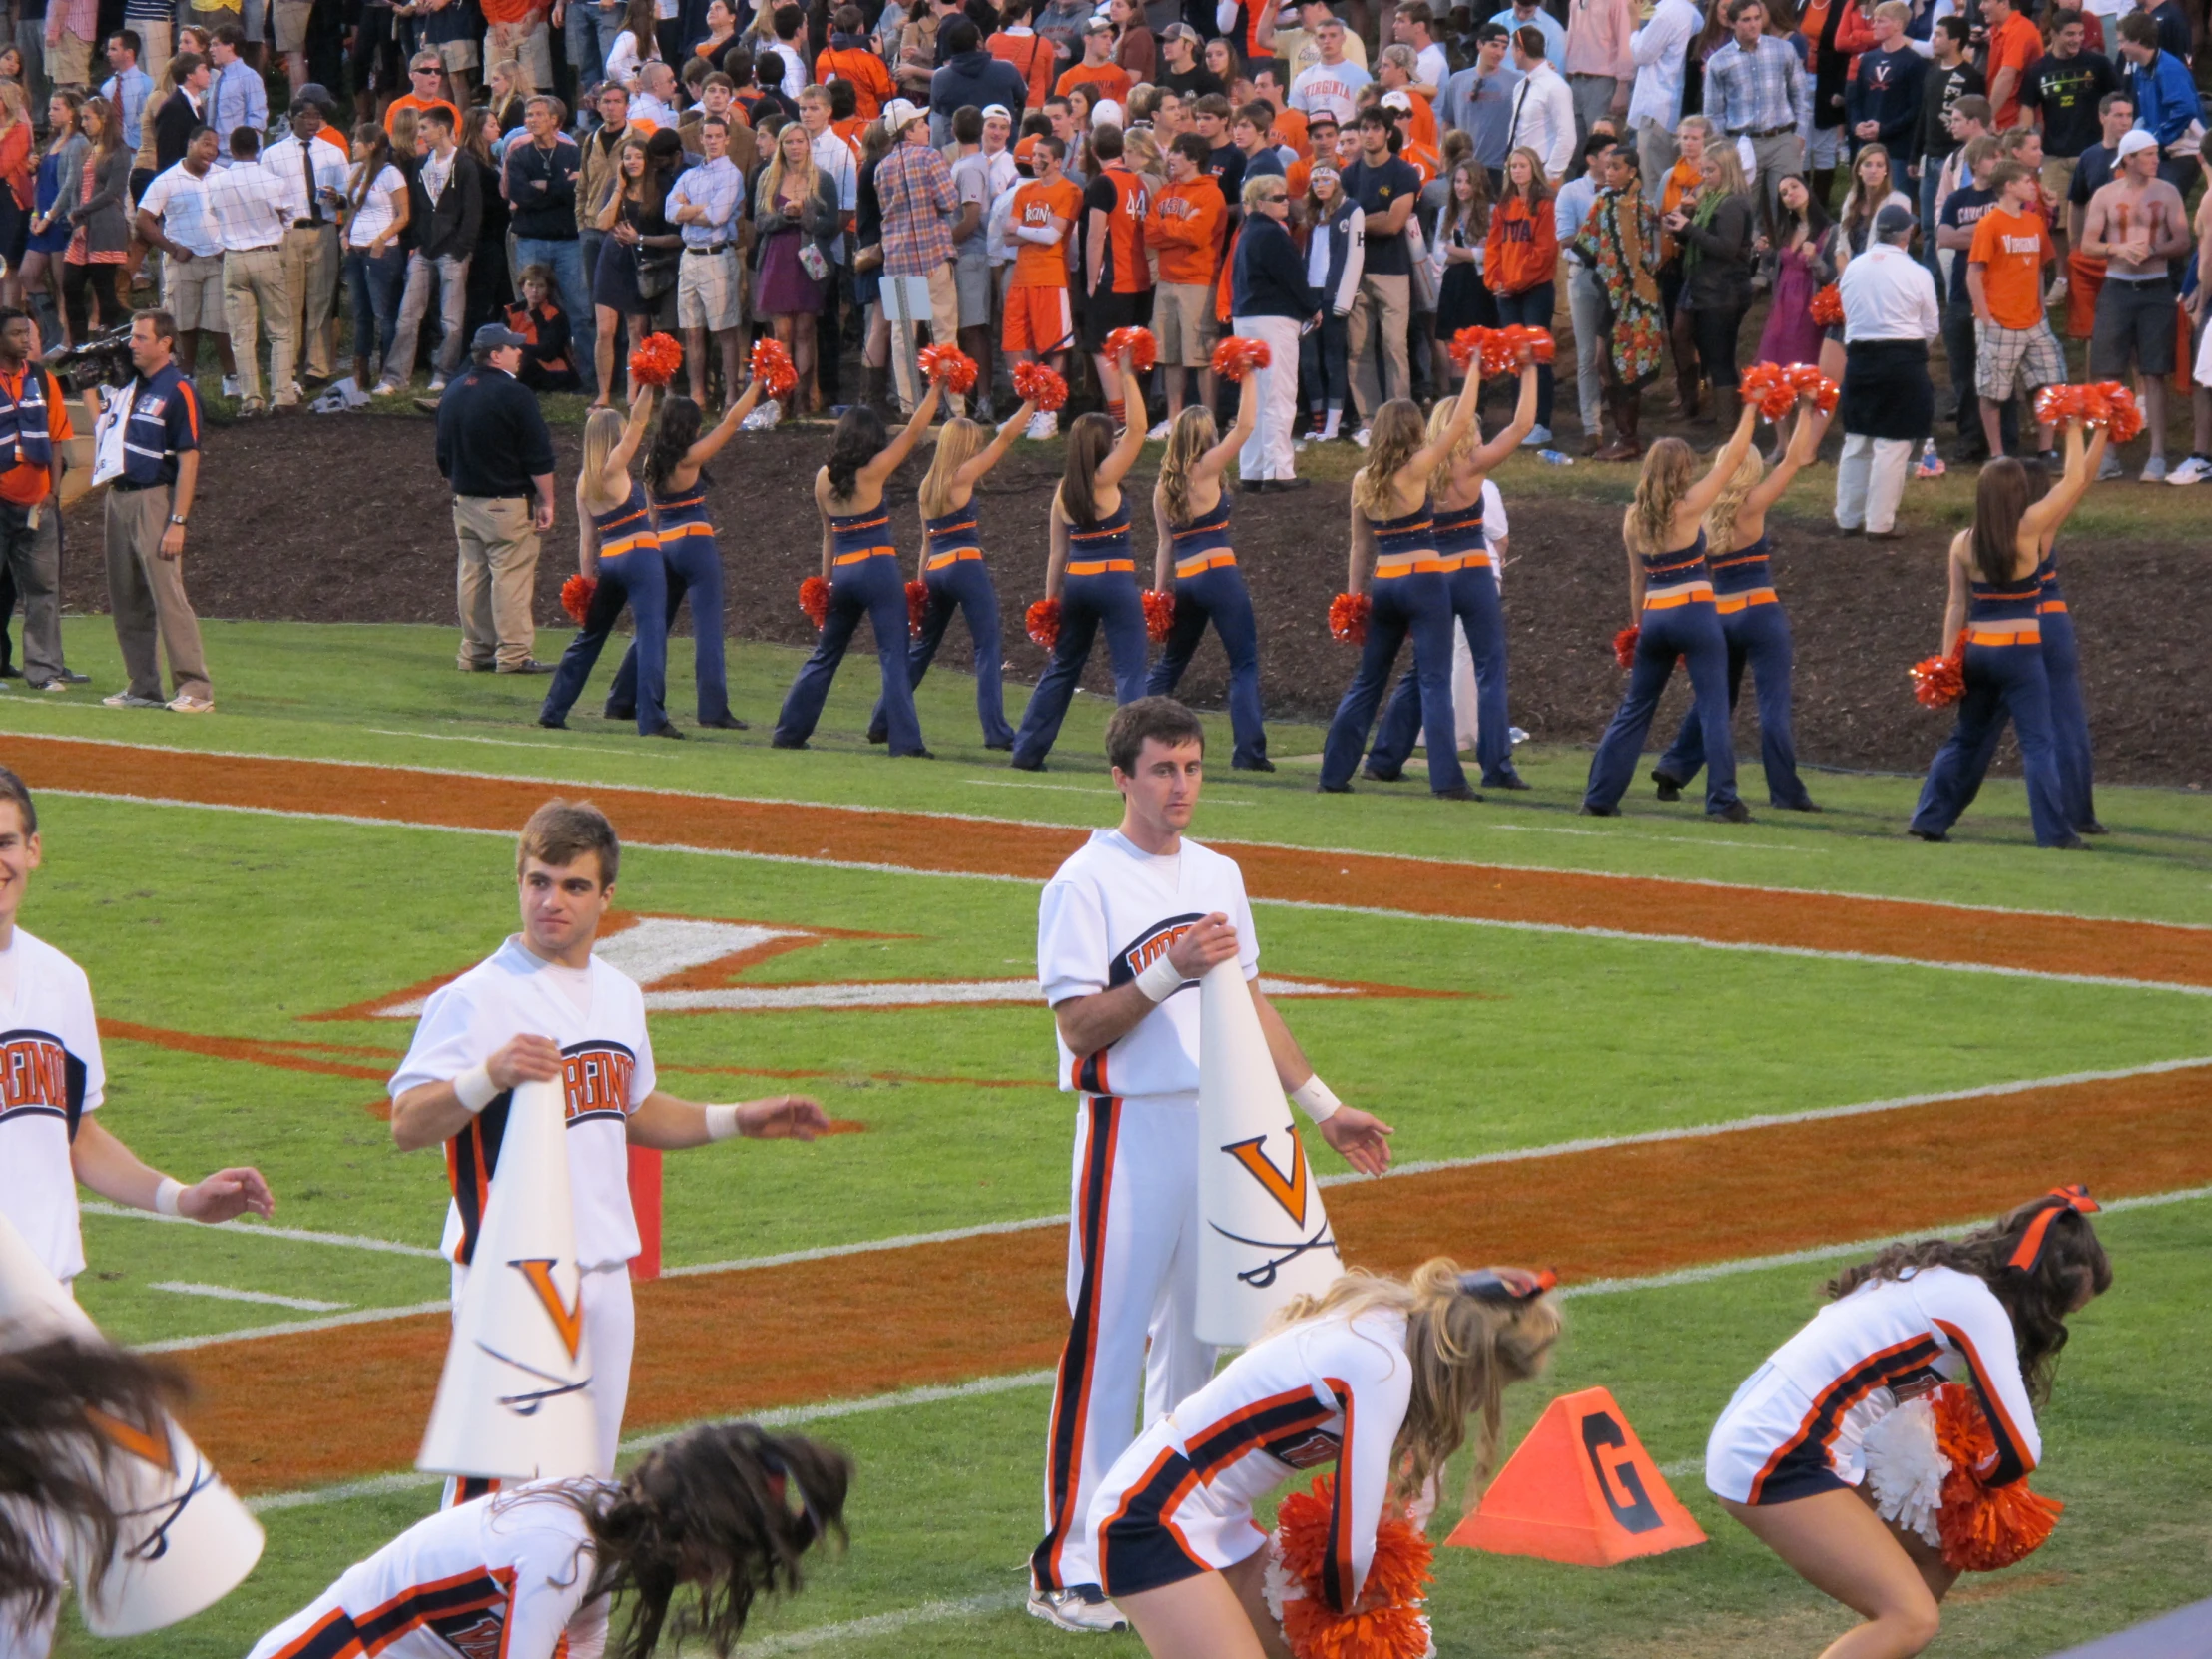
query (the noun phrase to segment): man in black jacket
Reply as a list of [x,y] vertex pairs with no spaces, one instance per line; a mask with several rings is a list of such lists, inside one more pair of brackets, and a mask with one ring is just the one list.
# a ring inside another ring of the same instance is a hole
[[1024,108],[1028,88],[1019,70],[982,49],[980,34],[969,19],[955,14],[941,25],[938,38],[944,61],[933,73],[929,90],[931,142],[940,149],[952,142],[951,123],[955,111],[970,105],[979,110],[995,103],[1013,111]]
[[462,636],[457,665],[462,671],[537,675],[553,671],[535,659],[532,602],[540,535],[554,523],[554,459],[551,439],[536,398],[516,377],[528,339],[496,322],[477,329],[471,345],[472,365],[458,376],[437,409],[436,463],[451,488],[458,550],[458,590]]
[[202,124],[212,74],[207,59],[196,52],[181,52],[171,60],[168,72],[174,88],[155,113],[156,173],[163,172],[183,161],[195,128]]
[[481,222],[483,185],[478,163],[457,145],[451,113],[434,105],[419,113],[420,130],[428,136],[429,150],[421,161],[409,190],[409,227],[415,239],[408,261],[406,282],[393,344],[375,394],[384,395],[401,391],[412,376],[420,327],[427,310],[432,281],[439,286],[442,334],[429,391],[438,395],[459,366],[469,262],[475,250]]
[[552,272],[575,336],[577,366],[588,386],[593,385],[596,334],[589,276],[583,264],[574,199],[582,158],[576,143],[560,130],[566,111],[558,100],[541,94],[526,101],[524,124],[528,142],[510,140],[503,154],[501,190],[511,209],[510,225],[517,267],[541,264]]

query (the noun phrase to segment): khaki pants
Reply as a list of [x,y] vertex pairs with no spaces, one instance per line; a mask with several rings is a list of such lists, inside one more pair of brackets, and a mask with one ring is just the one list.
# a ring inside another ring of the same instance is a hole
[[[919,371],[915,327],[926,322],[930,328],[933,344],[956,345],[958,330],[958,298],[952,264],[935,266],[925,276],[929,305],[926,315],[904,301],[924,278],[883,276],[881,286],[883,309],[892,326],[892,362],[897,398],[902,410],[911,411],[927,388]],[[945,399],[949,412],[957,400]]]
[[129,26],[140,35],[142,44],[138,63],[152,75],[154,86],[142,110],[142,140],[134,158],[134,168],[155,169],[157,161],[155,116],[175,88],[168,74],[168,66],[174,54],[174,22],[169,19],[133,19]]
[[518,670],[531,659],[534,646],[533,597],[540,538],[532,524],[532,502],[519,498],[455,497],[453,515],[458,547],[457,594],[463,638],[457,664],[467,671],[495,663],[502,670]]
[[[1408,334],[1410,315],[1409,276],[1365,275],[1349,315],[1351,386],[1361,425],[1371,424],[1376,410],[1391,396],[1410,397]],[[1383,335],[1383,351],[1386,362],[1385,384],[1379,386],[1371,338],[1372,323],[1379,315]]]
[[287,290],[287,318],[296,321],[297,352],[311,378],[325,378],[331,373],[330,323],[333,318],[340,261],[337,227],[333,221],[317,229],[289,229],[281,246],[282,268]]
[[270,338],[273,400],[281,407],[297,403],[299,394],[295,379],[296,338],[294,317],[280,245],[226,253],[224,257],[224,293],[243,402],[261,402],[263,390],[258,357],[258,331],[265,326]]
[[157,648],[166,655],[175,696],[213,701],[212,687],[206,672],[199,625],[183,588],[183,559],[164,559],[158,554],[172,508],[173,488],[164,485],[133,491],[111,486],[107,494],[104,525],[108,588],[115,629],[128,676],[128,692],[137,697],[160,699],[162,684]]

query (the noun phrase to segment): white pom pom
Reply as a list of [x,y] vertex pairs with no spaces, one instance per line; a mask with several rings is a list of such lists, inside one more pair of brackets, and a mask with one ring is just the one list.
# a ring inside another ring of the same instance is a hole
[[1263,1596],[1266,1606],[1279,1625],[1282,1621],[1284,1604],[1288,1601],[1306,1598],[1304,1590],[1287,1572],[1284,1565],[1280,1530],[1269,1533],[1266,1547],[1267,1559],[1263,1577]]
[[1924,1396],[1903,1403],[1882,1417],[1864,1437],[1862,1452],[1867,1481],[1881,1517],[1939,1548],[1941,1537],[1936,1517],[1941,1501],[1942,1485],[1952,1466],[1938,1449],[1933,1407]]

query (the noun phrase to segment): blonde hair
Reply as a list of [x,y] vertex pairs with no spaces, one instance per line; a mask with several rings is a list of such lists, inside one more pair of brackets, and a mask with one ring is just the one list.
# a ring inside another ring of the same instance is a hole
[[1356,504],[1373,519],[1389,517],[1395,506],[1395,477],[1426,442],[1426,431],[1419,408],[1410,399],[1400,398],[1388,401],[1377,411],[1372,422],[1367,464],[1355,477],[1352,494]]
[[[1440,458],[1430,478],[1429,486],[1432,493],[1440,493],[1450,487],[1455,469],[1473,454],[1480,442],[1479,411],[1456,445]],[[1425,442],[1433,444],[1441,441],[1456,411],[1457,395],[1439,398],[1432,407],[1426,426]]]
[[1149,177],[1164,177],[1164,160],[1160,146],[1152,133],[1144,129],[1132,128],[1124,133],[1124,165],[1134,172]]
[[1210,409],[1194,403],[1183,408],[1172,426],[1158,474],[1158,485],[1170,525],[1189,521],[1191,472],[1195,465],[1217,441],[1217,428]]
[[955,509],[950,497],[957,471],[987,446],[991,433],[985,425],[965,417],[956,417],[946,422],[939,430],[929,468],[918,489],[918,505],[926,518],[935,518]]
[[620,504],[619,497],[602,497],[599,493],[610,456],[621,440],[626,422],[623,412],[612,408],[598,408],[591,411],[585,427],[577,488],[579,505],[589,511],[607,511]]
[[1736,545],[1736,520],[1745,502],[1764,477],[1765,463],[1756,445],[1752,445],[1735,473],[1727,482],[1708,513],[1705,522],[1709,555],[1717,556],[1733,550]]
[[1725,194],[1746,195],[1750,188],[1744,173],[1739,152],[1733,144],[1710,145],[1705,154],[1719,176],[1719,190]]
[[1464,1444],[1468,1419],[1479,1415],[1480,1429],[1469,1487],[1469,1504],[1488,1480],[1502,1433],[1502,1396],[1507,1386],[1538,1376],[1563,1326],[1558,1306],[1548,1294],[1516,1302],[1492,1301],[1463,1293],[1459,1266],[1448,1258],[1430,1258],[1401,1281],[1352,1269],[1321,1295],[1294,1298],[1271,1323],[1270,1334],[1321,1319],[1351,1320],[1373,1312],[1403,1314],[1406,1323],[1405,1350],[1411,1369],[1410,1398],[1392,1450],[1393,1496],[1409,1502]]
[[0,109],[5,109],[10,118],[7,124],[12,125],[15,120],[31,120],[27,96],[20,84],[12,81],[0,81]]
[[1680,438],[1662,437],[1645,454],[1629,517],[1644,545],[1637,552],[1655,554],[1673,551],[1667,544],[1678,505],[1692,484],[1693,454],[1690,446]]
[[780,199],[788,173],[798,178],[801,187],[797,194],[801,201],[811,199],[819,188],[821,174],[814,158],[811,142],[806,149],[803,169],[787,169],[780,130],[768,161],[762,170],[756,194],[756,210],[767,210]]

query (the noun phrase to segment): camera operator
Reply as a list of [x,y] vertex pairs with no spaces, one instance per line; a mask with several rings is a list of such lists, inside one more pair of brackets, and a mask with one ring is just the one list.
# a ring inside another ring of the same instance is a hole
[[34,689],[58,693],[66,690],[59,611],[60,554],[58,493],[63,463],[62,446],[74,436],[67,404],[56,378],[36,363],[41,343],[36,322],[21,309],[0,308],[0,568],[10,585],[9,608],[19,594],[24,605],[23,650],[25,678]]
[[[132,321],[128,349],[134,374],[128,381],[83,389],[84,404],[95,425],[94,486],[106,484],[105,538],[109,594],[118,641],[129,678],[126,690],[104,700],[109,707],[166,708],[182,714],[206,714],[215,708],[203,656],[199,624],[185,594],[181,565],[199,470],[199,414],[196,391],[173,362],[176,322],[166,310],[141,310]],[[176,695],[164,705],[157,634]]]

